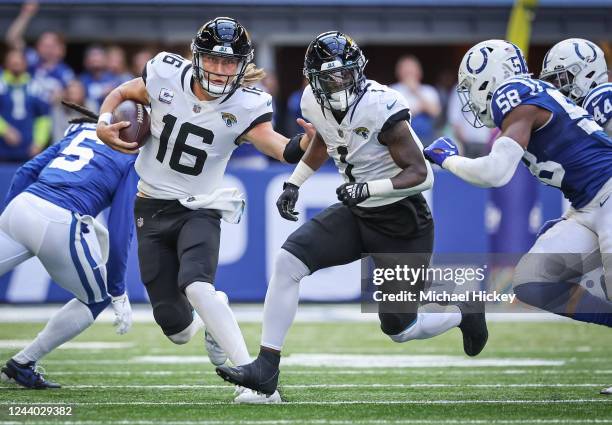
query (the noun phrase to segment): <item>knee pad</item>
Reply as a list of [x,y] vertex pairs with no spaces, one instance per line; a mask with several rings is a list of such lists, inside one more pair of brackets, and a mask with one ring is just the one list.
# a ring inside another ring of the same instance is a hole
[[302,278],[311,274],[309,269],[303,261],[285,249],[280,249],[275,260],[275,272],[278,271],[289,275],[290,278],[298,284]]
[[180,302],[180,300],[174,301],[161,301],[153,305],[153,315],[156,322],[161,328],[163,332],[166,336],[177,334],[189,326],[193,320],[193,312],[188,303]]
[[107,297],[107,298],[100,302],[96,303],[84,304],[88,307],[92,314],[94,321],[102,311],[109,305],[111,301],[111,297]]
[[[400,334],[404,331],[412,324],[417,320],[417,313],[379,313],[380,325],[382,331],[393,339],[393,336]],[[400,340],[395,342],[401,342]]]
[[[166,334],[166,335],[170,341],[174,343],[174,344],[181,345],[188,343],[192,338],[192,337],[191,333],[186,330],[188,329],[184,329],[183,331],[170,335]],[[191,324],[187,326],[189,327]]]

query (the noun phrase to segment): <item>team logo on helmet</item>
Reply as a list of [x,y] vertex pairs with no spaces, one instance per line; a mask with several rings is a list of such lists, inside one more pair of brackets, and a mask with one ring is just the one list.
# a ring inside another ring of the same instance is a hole
[[367,140],[369,136],[370,133],[368,128],[363,127],[359,127],[355,129],[354,132],[355,133],[360,136]]
[[595,49],[590,43],[586,42],[585,43],[592,51],[592,55],[588,55],[588,53],[585,57],[580,51],[579,44],[576,42],[573,43],[576,54],[579,58],[589,63],[592,63],[597,57],[597,53]]
[[466,63],[466,67],[469,72],[473,74],[478,74],[484,70],[487,64],[488,60],[488,53],[487,49],[484,47],[479,50],[482,54],[483,58],[483,62],[481,66],[476,69],[473,69],[470,64],[470,60],[474,52],[470,52],[467,59]]
[[222,111],[221,116],[227,127],[231,127],[232,125],[237,123],[237,119],[236,116],[230,113],[224,112],[223,113]]

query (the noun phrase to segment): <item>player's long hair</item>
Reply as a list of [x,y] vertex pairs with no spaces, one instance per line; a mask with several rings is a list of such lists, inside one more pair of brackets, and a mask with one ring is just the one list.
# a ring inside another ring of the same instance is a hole
[[69,124],[92,123],[97,123],[99,118],[98,114],[97,114],[90,110],[80,105],[70,102],[62,100],[61,104],[80,113],[84,116],[82,117],[74,118],[68,121]]
[[266,74],[262,68],[257,68],[254,63],[248,64],[242,81],[240,84],[243,86],[252,86],[260,81],[265,78]]

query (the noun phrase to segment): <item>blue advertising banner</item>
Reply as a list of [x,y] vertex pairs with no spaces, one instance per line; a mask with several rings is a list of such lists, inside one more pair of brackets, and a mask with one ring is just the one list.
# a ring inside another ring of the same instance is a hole
[[[300,212],[300,220],[296,223],[283,220],[277,212],[275,203],[284,182],[291,172],[292,167],[279,165],[263,170],[229,169],[223,184],[229,187],[238,187],[245,195],[248,204],[240,224],[222,223],[221,248],[216,283],[217,288],[226,291],[232,301],[249,302],[263,302],[276,253],[286,238],[305,221],[336,201],[335,188],[341,184],[341,177],[331,168],[319,172],[303,185],[297,207]],[[493,219],[486,211],[490,192],[469,185],[444,171],[436,172],[434,190],[426,194],[436,221],[435,251],[443,253],[462,252],[486,252],[490,249],[486,223]],[[22,303],[63,302],[71,298],[70,294],[53,283],[38,260],[32,258],[0,278],[0,302]],[[360,264],[356,263],[319,271],[306,278],[301,286],[301,299],[311,301],[349,301],[358,299],[360,291]],[[538,221],[557,217],[561,214],[562,201],[558,191],[538,185],[536,199],[528,201],[542,206]],[[147,302],[146,292],[140,280],[135,240],[130,255],[127,275],[128,291],[133,302]],[[0,195],[6,193],[16,166],[0,165]]]

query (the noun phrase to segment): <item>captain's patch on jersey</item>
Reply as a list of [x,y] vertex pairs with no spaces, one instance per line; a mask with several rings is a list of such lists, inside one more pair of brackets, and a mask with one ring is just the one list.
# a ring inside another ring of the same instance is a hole
[[165,88],[162,88],[159,95],[158,99],[162,102],[167,104],[171,104],[174,96],[174,92]]

